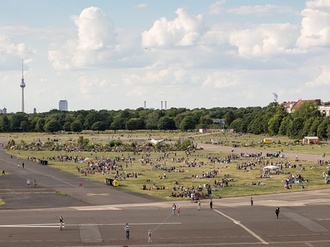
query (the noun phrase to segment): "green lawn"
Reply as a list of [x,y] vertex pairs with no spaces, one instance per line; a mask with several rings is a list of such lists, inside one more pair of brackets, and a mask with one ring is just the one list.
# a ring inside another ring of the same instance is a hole
[[[281,175],[273,175],[269,178],[260,178],[262,165],[257,165],[245,171],[236,169],[236,165],[256,161],[256,158],[241,158],[228,164],[222,163],[210,163],[209,157],[226,158],[229,154],[223,153],[215,153],[204,150],[197,150],[187,157],[184,151],[170,152],[164,159],[164,152],[151,152],[149,158],[153,160],[154,164],[168,168],[175,167],[177,171],[165,171],[158,168],[153,168],[153,164],[142,164],[140,160],[146,157],[145,153],[134,154],[130,152],[81,152],[45,151],[9,150],[7,151],[22,158],[35,157],[41,159],[47,159],[61,155],[76,156],[83,160],[87,158],[96,162],[101,159],[120,157],[135,157],[134,162],[126,166],[126,162],[117,162],[124,168],[118,172],[123,178],[119,180],[119,187],[125,189],[151,195],[157,197],[170,199],[174,187],[190,188],[210,184],[212,188],[212,197],[231,197],[278,193],[285,193],[304,190],[301,184],[294,184],[290,190],[284,189],[284,181],[291,174],[299,173],[309,181],[303,184],[309,186],[305,190],[323,189],[330,187],[324,183],[323,172],[327,170],[327,166],[321,166],[313,162],[304,161],[300,162],[290,161],[292,165],[296,164],[297,168],[285,168]],[[308,146],[303,146],[285,137],[273,138],[276,144],[262,145],[263,136],[242,135],[234,134],[224,136],[222,133],[205,134],[186,132],[152,132],[142,131],[133,133],[129,132],[109,133],[105,134],[85,133],[77,135],[47,135],[31,133],[27,134],[11,134],[9,138],[15,138],[16,144],[23,141],[27,143],[40,139],[43,141],[56,138],[60,142],[74,141],[81,135],[96,143],[106,143],[113,139],[123,138],[142,138],[151,136],[155,139],[173,139],[193,137],[195,142],[201,145],[208,142],[212,139],[216,139],[229,146],[236,142],[239,146],[245,146],[275,152],[282,150],[286,152],[322,154],[330,151],[327,144]],[[110,171],[109,174],[90,173],[86,176],[77,169],[86,170],[88,162],[64,162],[49,160],[49,165],[87,179],[104,182],[105,178],[114,178],[116,171]],[[214,182],[223,179],[226,175],[230,181],[227,187],[215,187]],[[205,173],[214,171],[218,172],[215,178],[199,178]],[[289,162],[278,158],[265,158],[262,162]],[[184,161],[191,162],[204,163],[195,167],[186,167]],[[133,173],[138,173],[137,179],[126,176]],[[184,162],[172,162],[177,158],[182,158]],[[264,185],[252,185],[253,182]],[[306,168],[303,172],[300,167]],[[144,185],[147,190],[142,190]],[[35,166],[40,165],[36,161]],[[164,180],[164,172],[167,176]],[[164,187],[165,189],[156,189]]]

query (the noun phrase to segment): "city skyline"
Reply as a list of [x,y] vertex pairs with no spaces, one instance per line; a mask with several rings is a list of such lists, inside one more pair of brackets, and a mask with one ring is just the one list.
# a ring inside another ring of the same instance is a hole
[[[46,3],[41,0],[23,2],[16,0],[3,0],[0,4],[0,82],[1,91],[0,104],[11,112],[25,111],[30,114],[35,107],[40,112],[47,112],[58,107],[59,99],[67,99],[70,103],[70,110],[91,109],[135,109],[144,106],[144,102],[148,102],[148,108],[162,109],[162,102],[170,102],[167,108],[175,107],[194,108],[264,106],[274,101],[274,92],[280,102],[319,98],[325,101],[330,100],[327,94],[330,75],[330,2],[321,0],[297,1],[272,0],[262,1],[258,0],[178,1],[126,1],[119,4],[115,0],[103,1],[82,0],[78,2],[69,2],[62,0]],[[24,58],[24,77],[28,83],[26,88],[22,87],[22,103],[19,96],[20,76],[20,63]]]

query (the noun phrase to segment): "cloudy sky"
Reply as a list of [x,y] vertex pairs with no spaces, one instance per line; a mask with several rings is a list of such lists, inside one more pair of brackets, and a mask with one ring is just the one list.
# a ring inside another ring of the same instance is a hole
[[277,94],[279,102],[303,99],[319,99],[329,102],[330,70],[330,0],[214,0],[144,0],[140,1],[132,0],[123,1],[109,0],[32,0],[28,1],[14,0],[0,0],[0,108],[6,107],[9,112],[21,111],[21,61],[24,60],[25,96],[25,111],[31,113],[35,107],[38,112],[46,112],[52,109],[58,109],[58,103],[61,98],[69,101],[69,110],[92,109],[135,109],[143,106],[145,100],[148,108],[161,108],[161,101],[167,101],[167,107],[204,108],[234,106],[238,107],[257,106],[265,106],[274,100],[273,92]]

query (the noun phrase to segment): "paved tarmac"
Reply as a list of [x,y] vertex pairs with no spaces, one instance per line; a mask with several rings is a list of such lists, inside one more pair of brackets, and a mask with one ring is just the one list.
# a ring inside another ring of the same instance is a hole
[[[315,247],[321,247],[330,246],[330,217],[328,212],[330,204],[329,190],[307,191],[269,195],[254,196],[254,205],[250,207],[250,197],[229,198],[214,200],[213,209],[209,209],[209,200],[202,201],[201,211],[197,209],[197,204],[189,201],[180,201],[174,202],[181,205],[181,215],[172,215],[171,208],[172,202],[166,201],[136,193],[132,193],[97,182],[89,181],[35,162],[17,159],[0,150],[0,170],[6,170],[6,175],[0,176],[0,198],[5,199],[6,205],[0,207],[0,246],[16,247],[25,246],[38,247],[51,246],[163,246],[251,246],[298,247],[302,246]],[[127,221],[131,228],[130,240],[125,239],[124,226]],[[63,216],[66,224],[64,230],[60,231],[58,226],[59,216]],[[37,188],[26,184],[26,179],[37,180]],[[147,244],[147,231],[152,230],[152,243]],[[280,218],[276,219],[274,212],[276,207],[280,207]],[[59,195],[56,191],[65,192],[67,196]],[[24,168],[20,165],[25,164]]]

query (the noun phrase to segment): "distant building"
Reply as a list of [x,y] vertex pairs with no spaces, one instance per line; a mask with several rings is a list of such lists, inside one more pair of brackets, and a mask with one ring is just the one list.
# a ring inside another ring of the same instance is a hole
[[5,107],[2,109],[0,109],[0,114],[7,114],[7,109]]
[[302,144],[318,144],[320,143],[320,139],[316,136],[305,136],[302,141]]
[[319,111],[320,111],[322,116],[330,116],[330,106],[328,105],[322,105],[318,107]]
[[37,109],[35,107],[33,110],[33,114],[36,114],[37,113]]
[[62,111],[68,111],[68,101],[66,100],[60,100],[59,103],[59,110]]
[[318,108],[318,110],[322,113],[320,114],[324,117],[330,116],[330,105],[328,105],[324,103],[319,99],[314,99],[316,100],[300,100],[296,101],[284,102],[282,104],[288,113],[292,113],[293,112],[298,108],[300,107],[302,103],[307,102],[314,102]]

